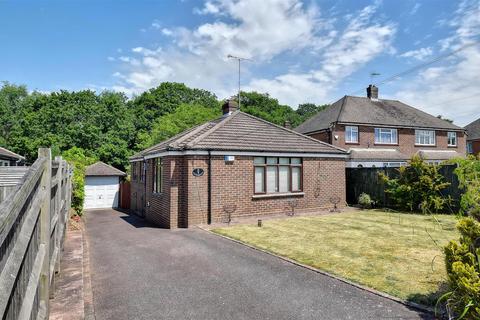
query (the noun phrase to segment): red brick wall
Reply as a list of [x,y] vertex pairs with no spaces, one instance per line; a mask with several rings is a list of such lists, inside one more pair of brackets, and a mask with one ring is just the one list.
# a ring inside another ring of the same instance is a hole
[[480,154],[480,140],[473,140],[472,142],[471,140],[472,146],[472,150],[474,155],[476,155]]
[[330,131],[326,130],[318,133],[311,134],[310,136],[316,139],[327,143],[331,143],[330,135]]
[[[298,199],[297,212],[306,212],[333,207],[329,200],[333,195],[340,198],[340,207],[345,206],[345,160],[339,159],[303,158],[303,187],[304,195],[270,198],[254,198],[254,176],[253,157],[244,157],[236,156],[234,163],[225,163],[223,156],[212,156],[212,222],[224,221],[226,217],[224,210],[224,204],[236,206],[236,210],[231,216],[242,216],[279,213],[283,213],[289,210],[288,201],[292,199]],[[153,194],[153,160],[149,161],[147,169],[147,189],[146,200],[149,205],[146,209],[146,218],[158,225],[171,228],[192,226],[192,225],[208,223],[208,156],[185,156],[183,157],[164,157],[164,189],[162,194]],[[141,195],[143,187],[137,182],[132,181],[132,193],[136,190]],[[194,168],[204,168],[204,175],[199,177],[193,176],[192,172]]]
[[[328,199],[335,195],[340,197],[342,207],[345,202],[345,164],[344,160],[304,158],[303,175],[304,179],[303,183],[305,195],[254,199],[254,176],[253,157],[236,156],[234,163],[225,163],[223,156],[212,156],[212,222],[224,221],[227,215],[224,211],[224,205],[236,206],[236,210],[231,216],[240,216],[279,213],[287,212],[288,208],[288,201],[292,199],[298,199],[298,206],[296,210],[300,212],[312,211],[332,206]],[[187,158],[188,166],[188,226],[208,222],[208,157],[204,156],[191,157]],[[204,168],[205,174],[201,177],[195,177],[191,174],[194,168]],[[318,199],[314,196],[318,194]]]
[[[354,144],[345,142],[345,125],[336,125],[333,131],[333,137],[338,136],[338,139],[332,138],[332,144],[339,147],[347,149],[354,147],[369,148],[394,148],[399,150],[406,155],[410,157],[420,149],[426,150],[424,149],[454,150],[462,154],[466,154],[466,142],[465,135],[459,131],[457,134],[457,147],[449,147],[447,144],[447,131],[436,131],[436,146],[415,146],[415,129],[398,129],[398,145],[376,145],[374,142],[374,127],[364,126],[359,126],[359,143]],[[322,141],[325,139],[317,134],[312,134],[311,136]]]

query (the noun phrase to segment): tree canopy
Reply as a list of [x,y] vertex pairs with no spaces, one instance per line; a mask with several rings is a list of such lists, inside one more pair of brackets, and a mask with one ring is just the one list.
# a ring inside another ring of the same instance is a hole
[[[26,87],[5,83],[0,88],[0,145],[25,156],[30,163],[35,161],[38,147],[51,147],[53,155],[71,155],[72,151],[89,159],[99,159],[124,171],[128,165],[128,157],[137,152],[189,128],[220,116],[222,102],[212,93],[205,90],[190,88],[180,83],[165,82],[154,88],[130,99],[123,93],[107,91],[99,93],[89,90],[73,92],[63,90],[51,93],[29,92]],[[295,110],[266,94],[254,92],[241,92],[241,110],[282,126],[287,119],[295,127],[326,106],[303,103]]]

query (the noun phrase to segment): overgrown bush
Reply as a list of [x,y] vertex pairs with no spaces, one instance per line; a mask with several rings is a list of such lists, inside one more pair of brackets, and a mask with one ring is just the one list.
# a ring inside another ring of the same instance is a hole
[[451,291],[445,294],[438,302],[446,301],[447,306],[453,317],[457,318],[474,319],[480,319],[480,225],[479,221],[471,217],[461,219],[456,226],[461,235],[459,241],[451,241],[445,248],[446,267]]
[[358,199],[358,203],[361,207],[363,209],[367,209],[372,207],[373,202],[370,196],[371,195],[369,195],[365,193],[361,193]]
[[408,166],[399,167],[399,178],[390,178],[383,173],[380,173],[381,180],[386,183],[386,192],[390,194],[392,199],[401,210],[414,211],[420,211],[425,214],[431,212],[439,212],[443,210],[445,206],[451,202],[451,197],[444,197],[440,192],[451,184],[444,181],[444,177],[439,173],[437,165],[426,163],[420,156],[414,156],[409,162]]
[[460,187],[464,192],[462,195],[460,204],[461,210],[463,214],[470,214],[471,216],[475,216],[480,220],[480,160],[472,156],[465,159],[458,158],[450,161],[458,166],[454,171],[458,178]]
[[73,165],[72,190],[72,204],[71,206],[74,210],[77,215],[82,215],[83,211],[83,207],[85,195],[84,187],[85,187],[85,167],[96,162],[96,159],[92,157],[86,155],[84,150],[80,148],[75,147],[68,150],[62,154],[63,158]]

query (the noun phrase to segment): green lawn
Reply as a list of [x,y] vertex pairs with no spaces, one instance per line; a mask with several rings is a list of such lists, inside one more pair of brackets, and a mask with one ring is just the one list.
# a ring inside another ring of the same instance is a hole
[[407,300],[430,305],[434,304],[441,291],[445,290],[446,275],[442,248],[449,240],[459,238],[455,229],[456,217],[444,215],[427,216],[411,214],[394,213],[372,210],[370,211],[357,211],[321,216],[299,217],[264,221],[261,229],[255,225],[240,225],[212,230],[215,232],[244,242],[353,281]]

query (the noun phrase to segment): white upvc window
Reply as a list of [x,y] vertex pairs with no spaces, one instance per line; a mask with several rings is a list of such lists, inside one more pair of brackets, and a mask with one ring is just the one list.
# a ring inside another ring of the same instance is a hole
[[415,130],[415,144],[418,145],[434,145],[436,144],[435,139],[435,131],[431,130]]
[[5,160],[0,160],[0,166],[9,166],[10,164],[10,162]]
[[455,147],[457,146],[457,133],[455,132],[448,132],[447,134],[448,142],[448,146]]
[[375,144],[398,144],[398,136],[397,129],[389,128],[375,128]]
[[348,143],[358,143],[359,139],[358,128],[358,126],[346,126],[345,129],[345,142]]
[[254,157],[254,193],[256,194],[293,193],[302,191],[302,158],[275,157]]
[[473,154],[473,147],[472,142],[467,142],[467,153],[469,154]]

